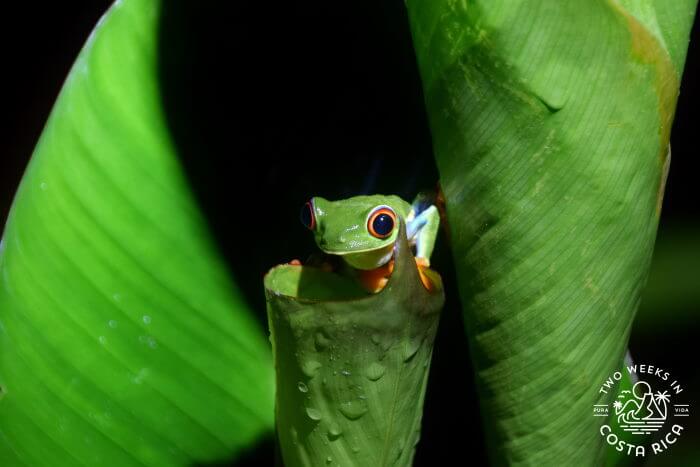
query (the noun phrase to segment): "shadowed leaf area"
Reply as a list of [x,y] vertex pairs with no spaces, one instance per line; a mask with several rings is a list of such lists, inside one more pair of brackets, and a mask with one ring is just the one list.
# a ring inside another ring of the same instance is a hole
[[[317,248],[309,231],[299,223],[299,209],[312,195],[335,200],[361,194],[396,194],[409,201],[421,190],[434,188],[437,177],[405,6],[401,0],[382,2],[363,0],[349,4],[316,0],[299,4],[284,2],[209,5],[198,2],[169,2],[164,5],[161,38],[160,71],[163,83],[163,102],[183,166],[222,253],[237,282],[262,325],[267,325],[262,279],[271,266],[297,258],[304,262]],[[483,439],[477,422],[478,411],[451,260],[443,238],[439,239],[431,264],[445,278],[447,300],[438,330],[427,390],[422,434],[413,465],[431,465],[434,458],[458,445],[467,445],[475,462],[484,462]],[[446,413],[450,420],[467,420],[468,437],[445,421]]]

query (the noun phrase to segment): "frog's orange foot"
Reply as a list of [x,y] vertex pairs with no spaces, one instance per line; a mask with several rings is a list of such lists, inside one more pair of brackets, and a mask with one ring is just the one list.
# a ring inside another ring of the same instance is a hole
[[378,277],[370,279],[364,277],[360,280],[364,289],[371,293],[377,293],[381,291],[386,286],[388,282],[388,278],[384,277]]
[[371,293],[376,293],[382,290],[388,284],[388,278],[393,271],[394,264],[393,259],[385,265],[375,269],[369,270],[360,270],[358,276],[359,281],[364,289]]
[[430,262],[428,258],[422,257],[415,257],[415,259],[416,263],[419,268],[429,268],[430,266]]
[[288,262],[289,265],[297,266],[301,266],[302,264],[300,260],[298,259],[294,259]]
[[429,269],[430,263],[428,259],[420,257],[416,257],[415,259],[420,279],[424,286],[428,291],[432,291],[434,289],[434,285],[430,278],[426,275],[425,270]]

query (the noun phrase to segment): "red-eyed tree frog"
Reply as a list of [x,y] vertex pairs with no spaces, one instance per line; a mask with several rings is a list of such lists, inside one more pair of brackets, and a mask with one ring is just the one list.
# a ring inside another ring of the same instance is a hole
[[339,256],[355,273],[361,284],[370,292],[377,292],[384,287],[393,268],[393,247],[398,235],[398,224],[402,218],[406,223],[406,232],[409,243],[415,247],[415,255],[421,278],[427,288],[431,288],[430,280],[423,274],[423,269],[429,267],[440,221],[440,216],[437,208],[426,195],[419,195],[412,205],[395,195],[372,195],[370,196],[358,196],[336,201],[330,201],[320,197],[314,197],[304,204],[301,210],[300,217],[302,223],[313,232],[316,244],[326,254]]

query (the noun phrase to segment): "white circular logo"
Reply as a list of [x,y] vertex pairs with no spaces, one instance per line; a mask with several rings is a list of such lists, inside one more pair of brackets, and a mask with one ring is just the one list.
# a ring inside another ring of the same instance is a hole
[[[609,445],[614,446],[616,450],[637,457],[662,453],[675,443],[684,429],[681,421],[690,414],[690,404],[682,399],[683,388],[680,383],[671,377],[670,373],[662,368],[644,364],[627,364],[623,371],[617,371],[603,382],[599,390],[600,395],[617,394],[612,404],[594,404],[593,409],[593,416],[606,418],[606,423],[600,427],[600,434]],[[633,383],[630,389],[622,389],[620,383],[623,379],[625,371]]]

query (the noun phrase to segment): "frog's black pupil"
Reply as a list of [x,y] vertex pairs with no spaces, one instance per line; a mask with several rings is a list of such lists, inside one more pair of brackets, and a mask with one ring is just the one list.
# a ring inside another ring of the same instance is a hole
[[381,214],[375,218],[372,225],[375,232],[379,235],[384,236],[390,234],[394,227],[394,220],[390,215],[386,214]]
[[300,219],[303,225],[311,230],[313,223],[313,215],[311,209],[310,203],[306,203],[301,209],[300,215]]

